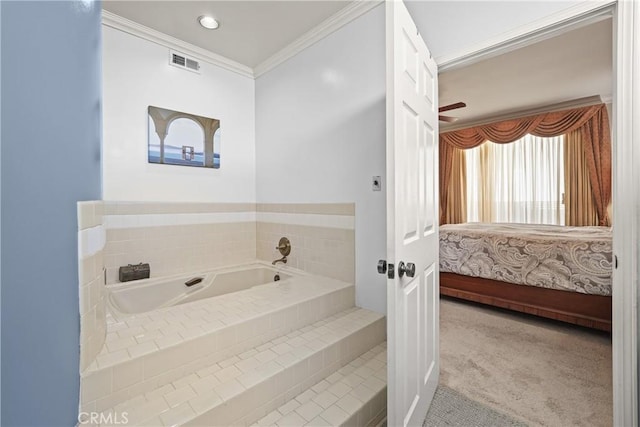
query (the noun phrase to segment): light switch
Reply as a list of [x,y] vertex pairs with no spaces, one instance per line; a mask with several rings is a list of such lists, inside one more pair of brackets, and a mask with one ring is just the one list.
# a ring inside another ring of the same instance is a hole
[[381,191],[381,177],[379,176],[373,176],[372,181],[372,187],[373,191]]

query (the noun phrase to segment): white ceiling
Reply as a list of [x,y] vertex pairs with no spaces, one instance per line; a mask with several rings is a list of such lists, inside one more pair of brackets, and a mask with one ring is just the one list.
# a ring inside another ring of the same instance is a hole
[[[192,44],[253,68],[291,43],[299,37],[348,5],[350,1],[178,1],[161,1],[103,0],[103,9],[138,23]],[[216,30],[207,30],[198,25],[197,18],[202,15],[211,15],[220,21],[220,27]]]
[[[578,99],[599,95],[606,99],[610,98],[612,91],[612,20],[608,19],[564,33],[529,46],[458,69],[440,73],[439,83],[440,106],[462,101],[468,104],[466,108],[450,111],[442,114],[459,117],[458,121],[452,124],[440,122],[441,131],[463,127]],[[103,0],[103,8],[110,12],[253,68],[288,46],[301,36],[349,5],[352,1],[268,1],[205,1]],[[214,31],[202,29],[197,22],[197,17],[208,13],[220,21],[220,28]]]
[[440,122],[441,132],[488,121],[498,117],[505,117],[518,112],[525,112],[596,95],[610,100],[612,92],[612,19],[607,19],[560,35],[514,51],[455,70],[442,72],[439,76],[439,98],[441,106],[461,101],[467,104],[466,108],[441,113],[460,118],[452,124]]

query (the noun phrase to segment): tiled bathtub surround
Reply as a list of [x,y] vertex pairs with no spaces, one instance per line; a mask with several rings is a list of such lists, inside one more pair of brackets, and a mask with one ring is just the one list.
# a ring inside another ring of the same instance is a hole
[[107,283],[116,283],[118,279],[118,268],[123,265],[149,262],[151,267],[151,277],[155,277],[209,269],[248,262],[256,259],[255,203],[191,203],[105,202],[105,225],[107,229],[107,244],[105,250],[105,266],[107,270]]
[[[97,351],[85,358],[81,378],[81,412],[119,411],[126,406],[141,416],[160,416],[147,422],[170,425],[179,420],[202,421],[213,417],[250,425],[385,339],[384,317],[364,310],[354,312],[355,204],[285,204],[104,202],[104,227],[106,238],[104,252],[84,269],[97,275],[104,259],[107,283],[117,283],[118,268],[123,265],[149,261],[152,277],[208,270],[260,260],[270,262],[281,256],[274,246],[283,235],[291,239],[292,249],[287,265],[313,274],[297,276],[293,280],[116,319],[107,314],[99,325],[106,326],[107,334]],[[103,294],[94,311],[104,317],[105,298]],[[95,235],[95,219],[79,222],[87,225],[87,233]],[[375,405],[363,402],[355,411],[370,413]],[[345,326],[323,336],[333,321]],[[100,275],[100,292],[106,290]],[[253,412],[244,414],[246,408],[254,408]]]
[[105,307],[106,291],[104,286],[103,259],[103,251],[105,244],[105,231],[103,227],[103,204],[100,200],[77,203],[78,229],[79,288],[80,336],[80,371],[84,371],[95,359],[105,342],[106,330],[106,318]]
[[351,283],[355,283],[355,204],[257,204],[257,256],[259,260],[272,261],[281,256],[275,247],[280,237],[285,236],[291,240],[292,250],[288,260],[288,265],[311,273],[333,278]]

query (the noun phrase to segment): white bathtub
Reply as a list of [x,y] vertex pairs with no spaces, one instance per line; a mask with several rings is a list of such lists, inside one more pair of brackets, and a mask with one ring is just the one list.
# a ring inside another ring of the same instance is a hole
[[[132,281],[107,286],[108,292],[108,305],[111,313],[117,318],[129,315],[147,312],[163,307],[167,307],[243,290],[258,286],[289,279],[297,274],[289,269],[285,272],[280,268],[274,268],[267,264],[255,263],[236,267],[220,269],[202,273]],[[194,279],[202,279],[199,283],[187,287],[186,282]]]

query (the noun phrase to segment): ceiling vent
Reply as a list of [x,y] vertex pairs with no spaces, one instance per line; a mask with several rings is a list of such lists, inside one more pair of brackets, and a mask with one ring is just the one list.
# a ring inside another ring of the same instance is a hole
[[197,72],[195,73],[200,73],[200,65],[198,61],[194,59],[190,58],[183,54],[175,51],[170,51],[170,65],[190,71]]

